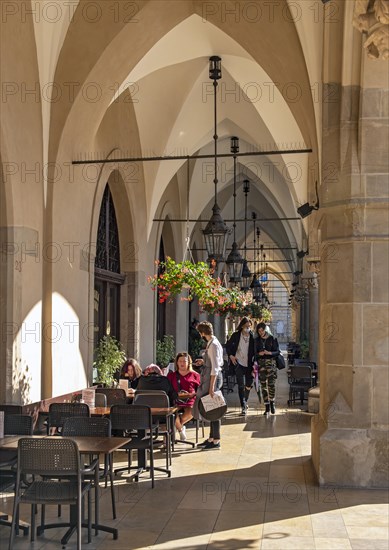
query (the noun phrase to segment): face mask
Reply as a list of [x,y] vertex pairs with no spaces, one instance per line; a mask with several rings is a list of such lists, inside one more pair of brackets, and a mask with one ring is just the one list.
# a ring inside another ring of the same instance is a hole
[[246,328],[244,329],[246,333],[249,333],[250,332],[250,328]]

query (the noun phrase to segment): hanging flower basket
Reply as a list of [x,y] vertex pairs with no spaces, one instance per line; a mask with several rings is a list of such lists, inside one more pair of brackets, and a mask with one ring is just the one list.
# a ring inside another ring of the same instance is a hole
[[168,302],[172,302],[174,297],[182,293],[183,289],[187,289],[188,296],[180,299],[189,301],[197,297],[201,309],[210,313],[218,313],[222,314],[231,313],[239,314],[238,312],[248,305],[248,301],[244,292],[237,288],[226,288],[222,283],[220,278],[214,278],[212,272],[207,264],[203,262],[193,263],[189,261],[177,262],[168,257],[165,262],[156,262],[158,269],[158,273],[147,279],[153,290],[158,291],[158,299],[160,303]]

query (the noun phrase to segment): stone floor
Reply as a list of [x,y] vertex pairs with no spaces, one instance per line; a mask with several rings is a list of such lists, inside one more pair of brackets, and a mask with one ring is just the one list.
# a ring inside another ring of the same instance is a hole
[[[119,539],[115,541],[105,533],[93,538],[91,544],[82,544],[87,549],[123,550],[138,549],[169,550],[175,549],[188,550],[212,549],[216,550],[249,549],[344,550],[388,550],[388,493],[384,490],[358,490],[335,487],[318,488],[310,458],[310,429],[311,415],[300,410],[300,406],[287,407],[287,384],[286,371],[279,374],[276,415],[267,419],[263,417],[263,405],[259,404],[256,394],[252,390],[249,413],[246,418],[239,415],[237,387],[228,395],[229,409],[222,426],[222,446],[220,450],[204,451],[178,445],[174,454],[171,479],[158,472],[154,490],[146,473],[139,483],[127,483],[124,478],[117,478],[117,520],[112,520],[109,490],[101,487],[101,521],[119,528]],[[21,536],[17,538],[13,549],[61,549],[60,539],[64,531],[53,529],[33,543]],[[8,545],[9,529],[0,526],[0,546],[3,550]],[[0,510],[10,510],[12,496],[0,498]],[[26,506],[21,509],[22,519],[28,520],[30,510]],[[115,455],[115,465],[126,460],[121,452]],[[75,535],[66,548],[75,548]],[[194,428],[188,428],[188,436],[194,438]],[[162,455],[158,460],[163,465]],[[55,517],[55,509],[50,513]]]

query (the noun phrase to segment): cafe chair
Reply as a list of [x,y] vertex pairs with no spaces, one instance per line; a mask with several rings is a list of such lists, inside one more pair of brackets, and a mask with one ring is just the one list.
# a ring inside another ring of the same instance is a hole
[[4,423],[4,435],[33,435],[33,420],[32,416],[28,415],[5,414]]
[[[131,468],[131,451],[135,448],[138,452],[138,465],[135,473],[132,475],[138,482],[140,473],[144,470],[149,470],[152,483],[152,488],[154,488],[154,452],[154,448],[162,446],[164,441],[155,439],[153,422],[150,407],[142,405],[115,405],[111,407],[110,416],[112,426],[112,430],[121,431],[124,436],[132,437],[131,441],[120,448],[128,450],[128,467],[115,469],[115,474],[124,471],[130,472]],[[146,468],[146,459],[144,455],[140,461],[141,453],[145,453],[149,450],[150,460],[150,466]],[[170,470],[163,470],[170,477],[171,473]]]
[[[9,461],[1,459],[0,468],[0,493],[5,493],[9,488],[13,492],[15,491],[16,477],[16,471],[17,457],[13,457]],[[15,530],[18,535],[19,529],[23,531],[23,535],[27,536],[29,532],[29,527],[26,523],[20,522],[17,517],[15,523]],[[12,527],[12,517],[8,514],[4,514],[0,512],[0,526]]]
[[[37,504],[48,505],[68,505],[76,508],[75,525],[69,524],[61,524],[41,525],[41,532],[49,528],[66,526],[75,527],[77,534],[77,550],[81,550],[82,502],[83,496],[88,495],[88,543],[91,539],[91,483],[83,479],[84,474],[90,473],[90,469],[81,469],[78,445],[70,439],[60,438],[43,438],[37,439],[23,438],[18,441],[18,456],[12,527],[9,542],[9,550],[13,550],[16,521],[21,503],[31,504],[31,541],[35,541],[35,509]],[[25,487],[21,482],[22,478],[28,475],[34,476],[32,483]],[[61,477],[68,478],[59,484],[57,478]]]
[[7,415],[21,415],[22,413],[22,406],[20,405],[14,405],[0,404],[0,411],[2,411]]
[[299,395],[302,405],[304,400],[304,395],[314,384],[314,378],[312,372],[312,368],[308,365],[291,365],[288,378],[289,386],[289,394],[288,405],[295,404],[296,398]]
[[47,434],[50,435],[51,428],[55,428],[55,431],[60,433],[62,429],[65,418],[72,417],[89,417],[90,413],[89,406],[85,403],[53,403],[49,405],[49,410],[47,424]]
[[153,390],[143,389],[145,390],[139,389],[141,390],[136,389],[135,392],[137,395],[148,394],[159,394],[163,393],[163,394],[167,395],[165,391],[163,390]]
[[[174,414],[168,417],[164,416],[153,416],[153,427],[157,430],[157,434],[163,436],[165,440],[166,452],[166,467],[167,469],[172,462],[171,457],[172,445],[175,431],[174,418]],[[143,393],[136,392],[133,403],[137,405],[145,405],[151,408],[169,408],[170,406],[169,398],[165,392],[161,390],[155,390],[148,393],[145,389]]]
[[105,394],[101,393],[95,393],[95,407],[101,407],[106,408],[107,406],[107,398]]
[[98,393],[99,394],[105,394],[107,401],[107,406],[109,407],[113,405],[120,404],[127,404],[127,398],[126,391],[121,388],[97,388],[95,391],[96,397]]
[[[4,420],[4,436],[15,435],[23,435],[27,436],[33,434],[33,419],[30,415],[26,415],[6,414]],[[7,462],[13,459],[16,461],[17,455],[17,451],[6,450],[2,450],[0,453],[0,463]]]
[[[102,437],[111,437],[111,423],[110,419],[103,417],[74,417],[70,418],[66,418],[64,422],[62,435],[65,437],[80,436],[101,438]],[[99,479],[104,479],[106,484],[107,484],[108,477],[110,481],[112,508],[113,519],[116,519],[116,512],[114,488],[113,478],[112,461],[111,455],[107,454],[104,460],[104,467],[99,469]],[[97,483],[95,487],[95,496],[96,502],[99,497],[99,487]],[[95,478],[94,474],[87,477],[93,482]],[[98,517],[94,523],[98,524]]]

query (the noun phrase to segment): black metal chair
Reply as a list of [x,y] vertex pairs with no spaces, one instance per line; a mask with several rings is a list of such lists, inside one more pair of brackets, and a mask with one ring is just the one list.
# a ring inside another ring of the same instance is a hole
[[4,404],[0,404],[0,411],[2,411],[7,415],[21,415],[22,413],[22,407],[21,405],[17,405],[9,404],[11,405]]
[[61,432],[65,418],[74,417],[89,417],[90,413],[89,406],[84,403],[53,403],[49,405],[49,410],[47,424],[47,434],[50,435],[50,429],[55,428],[56,432]]
[[[15,533],[16,520],[18,516],[20,503],[31,504],[31,541],[35,541],[35,508],[37,504],[58,504],[76,507],[77,511],[76,525],[68,524],[61,524],[41,525],[41,531],[48,528],[66,526],[75,527],[77,531],[77,550],[81,550],[82,504],[82,498],[88,494],[88,543],[91,539],[91,500],[90,495],[91,483],[83,480],[83,474],[90,473],[90,469],[82,469],[80,465],[80,456],[77,444],[69,439],[59,438],[43,438],[39,439],[23,438],[18,441],[18,456],[13,518],[9,543],[9,550],[12,550]],[[34,475],[32,483],[25,487],[21,483],[22,477],[27,475]],[[55,478],[63,477],[68,479],[59,483]]]
[[[66,436],[107,437],[111,437],[111,423],[110,419],[103,417],[73,417],[69,418],[66,418],[63,425],[62,436]],[[105,455],[104,466],[99,472],[99,479],[104,479],[106,484],[108,477],[110,480],[112,508],[113,519],[116,519],[116,511],[114,489],[112,463],[112,458],[109,454]],[[96,503],[99,496],[98,491],[99,489],[98,484],[95,488],[95,493]],[[94,474],[90,477],[93,482],[95,478]],[[98,524],[98,517],[94,523]]]
[[[8,489],[12,489],[12,493],[15,491],[16,477],[16,471],[17,457],[13,457],[9,461],[1,459],[0,468],[0,493],[5,493]],[[20,528],[23,532],[23,536],[27,536],[29,532],[29,526],[23,522],[20,522],[17,517],[15,523],[15,530],[17,535]],[[0,512],[0,525],[5,526],[12,527],[12,517],[8,514],[4,514]]]
[[[154,429],[150,407],[142,405],[115,405],[111,407],[110,416],[112,426],[112,430],[120,431],[123,435],[132,436],[132,440],[121,448],[128,451],[128,467],[115,470],[115,474],[127,470],[130,474],[131,466],[131,451],[135,448],[138,452],[138,465],[135,473],[132,475],[138,482],[140,473],[144,470],[149,470],[152,483],[152,488],[154,488],[154,470],[159,468],[154,468],[154,448],[159,447],[164,444],[163,440],[156,440],[154,434]],[[150,456],[150,466],[146,467],[146,461],[145,457],[140,458],[142,452],[146,453],[148,449]],[[170,477],[171,473],[170,470],[163,470]]]
[[[171,458],[171,453],[175,435],[175,431],[174,416],[167,418],[164,416],[157,417],[153,416],[153,423],[154,429],[157,429],[159,435],[163,436],[165,438],[166,452],[167,450],[166,459],[167,457],[166,467],[168,468],[172,461]],[[153,408],[169,408],[170,405],[169,399],[165,391],[160,390],[156,390],[149,392],[145,390],[140,393],[136,392],[133,402],[136,405],[144,405]]]
[[291,365],[288,378],[289,386],[289,394],[288,405],[295,404],[296,398],[299,395],[302,405],[304,401],[304,395],[314,384],[314,380],[312,372],[312,368],[308,365]]
[[[4,435],[23,435],[27,436],[33,434],[33,418],[29,415],[6,414],[4,420]],[[16,461],[17,457],[17,452],[9,450],[2,450],[0,453],[0,459],[1,463],[8,462],[12,460]]]
[[33,419],[31,415],[6,414],[4,421],[4,435],[33,435]]
[[105,394],[107,401],[107,406],[109,407],[113,405],[120,404],[127,404],[127,396],[125,390],[121,388],[96,388],[96,394]]
[[95,407],[107,407],[107,398],[105,394],[101,393],[95,393]]

